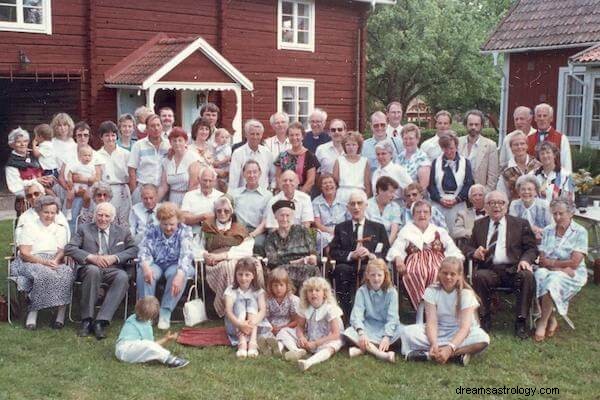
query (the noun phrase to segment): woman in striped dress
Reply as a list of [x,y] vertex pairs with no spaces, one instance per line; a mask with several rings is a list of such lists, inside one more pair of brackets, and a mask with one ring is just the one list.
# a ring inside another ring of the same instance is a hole
[[425,201],[416,201],[412,209],[413,221],[405,225],[400,231],[397,238],[390,249],[387,256],[388,261],[393,261],[397,270],[398,274],[402,276],[402,280],[413,307],[417,309],[419,304],[422,300],[426,288],[436,281],[438,270],[444,258],[452,255],[464,261],[464,256],[449,236],[448,231],[431,223],[431,205]]

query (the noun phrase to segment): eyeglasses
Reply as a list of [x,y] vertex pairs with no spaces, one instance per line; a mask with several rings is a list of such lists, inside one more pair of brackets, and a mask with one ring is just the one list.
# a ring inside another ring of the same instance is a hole
[[37,191],[32,193],[27,193],[25,197],[28,199],[38,197],[41,195],[41,192]]
[[229,209],[218,209],[214,211],[218,214],[222,213],[225,214],[230,214],[232,211]]
[[76,137],[88,137],[91,135],[88,133],[78,133],[77,132]]
[[98,192],[95,195],[95,197],[108,197],[108,193],[104,193]]
[[503,206],[507,203],[504,201],[490,201],[486,204],[492,207],[497,206]]
[[387,124],[385,123],[379,123],[375,124],[372,124],[372,127],[375,128],[382,128],[387,126]]
[[344,130],[344,128],[343,127],[339,127],[337,128],[330,128],[330,132],[334,133],[337,132],[343,132]]

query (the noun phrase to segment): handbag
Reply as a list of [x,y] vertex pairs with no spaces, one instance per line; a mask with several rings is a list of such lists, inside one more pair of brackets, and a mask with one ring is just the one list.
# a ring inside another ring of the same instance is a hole
[[[204,321],[208,320],[206,312],[205,304],[202,299],[198,299],[198,292],[197,287],[195,284],[192,290],[189,291],[187,300],[184,306],[183,311],[185,323],[186,326],[191,327]],[[195,299],[191,300],[192,292],[195,292]]]

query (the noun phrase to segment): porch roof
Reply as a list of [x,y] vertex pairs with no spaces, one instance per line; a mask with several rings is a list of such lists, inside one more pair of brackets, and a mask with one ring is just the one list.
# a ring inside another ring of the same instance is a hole
[[569,58],[570,63],[575,64],[581,64],[585,65],[596,64],[600,64],[600,44],[598,44],[582,51],[574,55]]
[[145,90],[165,76],[198,50],[219,69],[231,79],[245,89],[251,91],[253,90],[253,83],[224,57],[200,36],[186,37],[173,37],[163,33],[159,33],[107,71],[105,75],[105,85],[109,87],[124,88],[131,88]]

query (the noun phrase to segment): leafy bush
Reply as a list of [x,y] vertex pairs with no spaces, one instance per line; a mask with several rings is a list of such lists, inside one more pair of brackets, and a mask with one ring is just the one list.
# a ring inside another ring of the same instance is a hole
[[600,162],[598,162],[600,159],[600,150],[589,147],[582,147],[581,150],[576,146],[571,147],[573,166],[573,170],[577,172],[580,168],[590,172],[591,175],[594,176],[600,174]]

